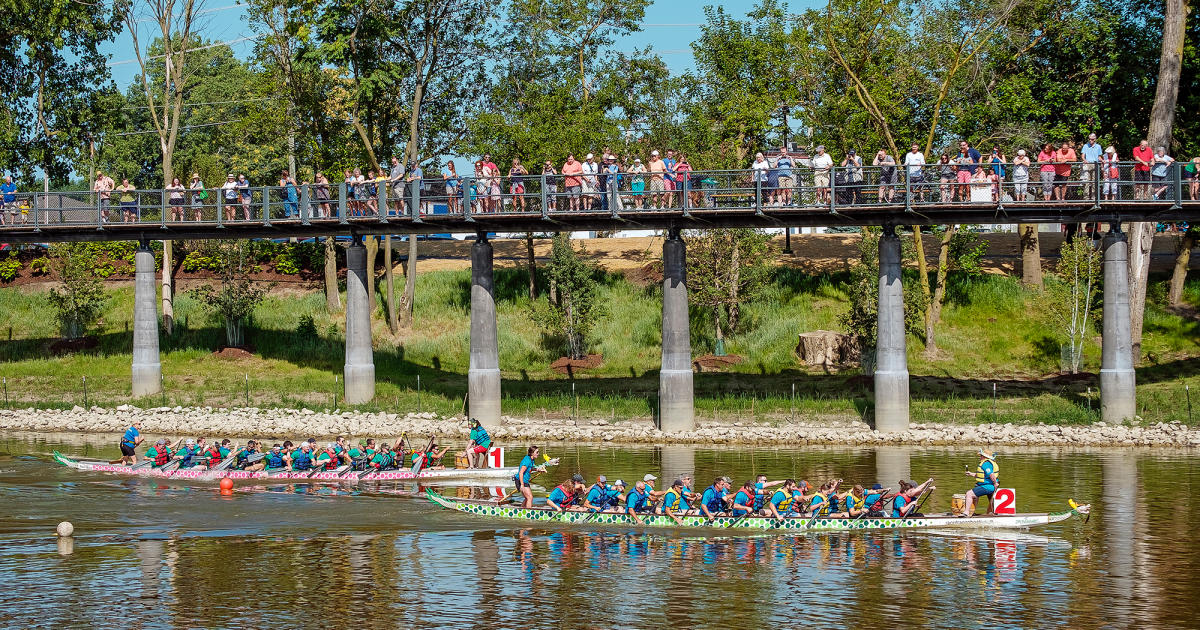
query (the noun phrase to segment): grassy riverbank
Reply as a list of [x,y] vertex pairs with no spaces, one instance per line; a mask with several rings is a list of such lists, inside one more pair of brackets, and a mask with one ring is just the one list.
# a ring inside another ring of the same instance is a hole
[[[1079,423],[1098,420],[1099,335],[1086,344],[1083,375],[1059,376],[1060,348],[1034,294],[1006,275],[954,279],[938,333],[939,355],[929,358],[919,337],[908,338],[914,421]],[[134,402],[140,405],[278,405],[319,409],[340,407],[343,316],[326,314],[320,289],[298,285],[276,288],[257,312],[247,338],[256,356],[230,359],[212,354],[223,342],[223,329],[183,290],[176,298],[177,329],[161,338],[165,394]],[[505,414],[530,416],[643,417],[652,415],[658,378],[661,292],[656,283],[636,284],[620,274],[607,274],[601,294],[609,312],[596,327],[593,351],[604,355],[604,365],[572,379],[547,367],[561,353],[530,320],[524,271],[498,268],[496,278]],[[779,421],[862,418],[871,408],[867,383],[855,370],[832,372],[802,366],[794,354],[798,333],[820,329],[839,330],[838,317],[848,306],[844,273],[809,274],[793,268],[778,268],[766,296],[744,308],[744,324],[726,341],[727,352],[745,357],[745,362],[719,373],[696,374],[697,413],[704,418]],[[132,287],[127,283],[113,283],[94,349],[50,357],[56,329],[43,284],[0,289],[0,334],[12,336],[0,346],[0,375],[7,379],[8,406],[68,407],[84,403],[84,376],[88,403],[110,406],[129,402]],[[430,271],[419,275],[415,329],[392,336],[381,321],[375,322],[377,399],[364,410],[460,412],[464,405],[469,347],[469,272]],[[1139,370],[1139,406],[1146,421],[1188,420],[1185,384],[1200,386],[1200,322],[1151,303],[1147,313],[1143,363]],[[693,355],[712,351],[712,326],[702,311],[692,314]],[[1189,303],[1200,306],[1200,281],[1193,280],[1186,291]]]

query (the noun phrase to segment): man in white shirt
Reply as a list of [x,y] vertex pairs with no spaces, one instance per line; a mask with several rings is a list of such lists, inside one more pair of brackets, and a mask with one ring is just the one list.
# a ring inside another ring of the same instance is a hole
[[810,160],[814,173],[814,183],[817,188],[818,201],[822,203],[829,203],[830,199],[830,180],[831,170],[833,166],[833,159],[826,151],[824,145],[819,145],[816,149],[816,153]]
[[910,182],[909,186],[910,194],[916,193],[920,201],[923,201],[924,185],[924,174],[923,167],[926,163],[925,155],[920,151],[919,145],[914,143],[911,147],[911,150],[905,155],[904,164],[907,168],[907,174]]

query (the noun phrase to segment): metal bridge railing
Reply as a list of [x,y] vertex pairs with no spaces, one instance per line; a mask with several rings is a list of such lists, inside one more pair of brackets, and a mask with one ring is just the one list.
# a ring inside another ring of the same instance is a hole
[[87,226],[102,230],[117,224],[157,225],[207,224],[216,229],[244,224],[302,224],[456,220],[472,221],[493,216],[559,217],[574,216],[624,216],[664,213],[707,215],[726,212],[763,214],[783,209],[804,213],[832,213],[878,209],[913,211],[931,207],[1039,205],[1102,206],[1107,203],[1180,203],[1200,200],[1200,164],[1178,162],[1143,168],[1133,162],[1048,164],[986,163],[975,165],[933,163],[922,166],[837,164],[826,171],[801,162],[789,168],[692,171],[653,174],[636,165],[614,172],[601,165],[597,172],[434,177],[411,181],[367,180],[349,176],[343,181],[281,186],[248,186],[236,182],[213,186],[159,190],[132,190],[17,193],[5,197],[0,212],[0,232],[16,227]]

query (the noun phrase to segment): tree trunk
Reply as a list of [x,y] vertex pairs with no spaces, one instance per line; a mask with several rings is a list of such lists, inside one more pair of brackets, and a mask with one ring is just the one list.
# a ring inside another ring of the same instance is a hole
[[931,310],[932,301],[931,296],[931,288],[929,283],[927,262],[923,245],[923,239],[920,226],[912,226],[914,244],[916,252],[917,271],[922,292],[928,304],[925,315],[926,327],[930,329],[934,322]]
[[1027,287],[1035,287],[1039,289],[1043,287],[1043,283],[1040,252],[1040,244],[1037,224],[1019,224],[1018,229],[1020,242],[1022,283]]
[[409,234],[405,287],[400,302],[400,323],[407,328],[413,324],[413,312],[415,296],[415,287],[417,260],[417,236]]
[[1176,307],[1183,305],[1183,291],[1190,262],[1191,250],[1196,247],[1200,232],[1195,228],[1191,228],[1182,236],[1178,247],[1168,295],[1169,306]]
[[366,284],[367,290],[367,294],[368,312],[373,315],[376,309],[375,262],[379,247],[378,236],[369,236],[364,237],[366,253],[367,280]]
[[[1151,113],[1148,137],[1151,147],[1170,147],[1179,88],[1181,64],[1185,37],[1185,30],[1188,8],[1186,0],[1164,0],[1163,36],[1155,98]],[[1153,223],[1131,223],[1129,243],[1131,330],[1134,363],[1140,362],[1146,291],[1148,282],[1150,254],[1154,233]]]
[[730,232],[730,236],[733,240],[733,246],[731,254],[729,286],[729,301],[726,305],[730,333],[736,332],[740,317],[740,250],[737,238]]
[[716,335],[715,352],[718,356],[724,356],[724,333],[721,324],[721,307],[718,305],[713,307],[713,311],[715,330]]
[[384,238],[384,256],[387,323],[390,331],[394,334],[398,331],[398,319],[396,309],[394,286],[394,278],[392,254],[391,236],[389,235]]
[[173,297],[174,293],[173,284],[173,252],[172,241],[162,241],[163,247],[161,278],[162,312],[163,330],[169,335],[173,334]]
[[337,255],[335,243],[333,236],[326,236],[325,243],[324,280],[327,310],[331,313],[341,310],[340,295],[337,274]]
[[935,325],[940,322],[940,315],[944,301],[946,277],[948,273],[950,244],[957,230],[957,224],[951,224],[947,228],[940,243],[935,285],[925,320],[925,352],[927,356],[933,357],[938,351],[936,342]]
[[528,287],[529,299],[532,301],[537,299],[537,279],[536,260],[532,232],[526,233],[526,248],[528,275]]

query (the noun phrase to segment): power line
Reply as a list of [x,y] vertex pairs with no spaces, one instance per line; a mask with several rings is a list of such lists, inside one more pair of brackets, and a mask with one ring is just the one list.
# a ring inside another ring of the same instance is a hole
[[[203,102],[197,103],[185,103],[181,106],[186,107],[212,105],[246,103],[252,102],[271,101],[279,100],[279,97],[261,97],[263,98],[244,99],[220,101]],[[151,107],[147,105],[143,106],[128,106],[121,108],[124,110],[147,109]],[[158,109],[159,107],[154,108]]]
[[[180,131],[185,130],[229,124],[240,122],[240,120],[232,120],[230,121],[226,121],[183,126],[179,128]],[[142,130],[144,131],[123,132],[106,134],[112,136],[126,136],[152,134],[158,133],[157,130]]]
[[[190,47],[184,52],[190,52],[202,50],[249,41],[256,40],[266,35],[264,34],[258,34],[251,37],[243,37],[221,42],[217,42],[202,46]],[[111,67],[138,62],[137,58],[113,62],[106,64]],[[164,58],[166,55],[156,55],[158,56],[147,57],[146,61]]]

